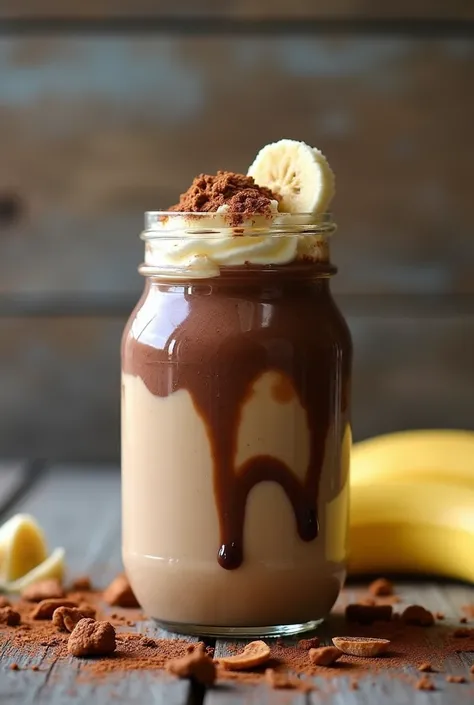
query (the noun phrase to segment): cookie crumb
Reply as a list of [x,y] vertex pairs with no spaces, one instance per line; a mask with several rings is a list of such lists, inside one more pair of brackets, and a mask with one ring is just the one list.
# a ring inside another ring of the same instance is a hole
[[8,626],[18,626],[21,621],[21,615],[16,611],[10,607],[0,608],[0,624],[4,624]]
[[103,598],[105,602],[112,606],[116,606],[124,608],[136,608],[140,606],[134,594],[128,579],[125,574],[120,574],[112,581],[103,593]]
[[15,671],[19,671],[20,669],[19,665],[16,663],[12,663],[9,667],[10,670]]
[[351,622],[355,622],[361,624],[371,624],[377,621],[390,621],[392,618],[393,609],[391,605],[373,605],[375,606],[356,604],[351,604],[346,607],[345,614],[346,621]]
[[103,621],[96,621],[90,618],[84,618],[79,621],[70,635],[68,641],[68,652],[74,656],[78,657],[99,656],[106,656],[112,654],[116,649],[115,629],[109,622]]
[[445,619],[445,614],[441,612],[436,612],[435,615],[436,619],[441,621]]
[[371,583],[368,589],[370,594],[377,597],[384,596],[389,596],[393,594],[393,584],[388,580],[384,578],[379,578]]
[[61,582],[57,579],[45,579],[32,584],[26,588],[20,593],[23,600],[31,602],[40,602],[47,599],[56,599],[64,597],[65,593]]
[[415,686],[417,690],[432,691],[436,690],[436,688],[434,684],[431,680],[431,679],[426,676],[424,676],[418,680],[415,685]]
[[45,620],[52,619],[54,613],[59,607],[77,608],[78,606],[77,602],[71,600],[60,598],[55,599],[45,599],[39,602],[31,614],[32,619],[37,620]]
[[421,672],[433,672],[433,670],[432,666],[429,662],[425,662],[418,666],[417,670]]
[[275,689],[293,689],[297,688],[299,684],[298,679],[291,677],[288,673],[282,672],[278,672],[271,668],[265,669],[265,679],[269,686]]
[[33,665],[30,670],[34,671],[36,672],[40,670],[38,665]]
[[91,580],[89,576],[85,575],[86,576],[80,576],[73,580],[71,587],[71,591],[81,591],[90,592],[92,589],[92,584]]
[[201,649],[196,649],[183,657],[169,661],[166,667],[168,671],[179,678],[188,678],[200,684],[207,686],[212,686],[216,679],[217,671],[215,662]]
[[468,623],[468,619],[465,617],[461,617],[459,621],[462,624],[466,624]]
[[455,683],[459,684],[467,682],[466,681],[465,677],[461,676],[453,675],[449,675],[444,679],[449,683]]
[[416,626],[429,627],[434,624],[434,617],[432,613],[419,605],[411,605],[405,609],[401,616],[402,621],[406,624]]
[[332,666],[336,661],[340,659],[343,654],[338,648],[329,646],[324,646],[322,647],[310,649],[309,654],[309,659],[312,664],[328,667]]
[[72,632],[75,627],[81,619],[86,618],[95,619],[95,611],[92,609],[70,608],[62,606],[56,609],[52,616],[52,622],[58,629],[60,631]]
[[390,644],[389,640],[381,638],[359,637],[334,637],[332,641],[337,648],[345,654],[358,657],[369,658],[377,656],[385,652]]

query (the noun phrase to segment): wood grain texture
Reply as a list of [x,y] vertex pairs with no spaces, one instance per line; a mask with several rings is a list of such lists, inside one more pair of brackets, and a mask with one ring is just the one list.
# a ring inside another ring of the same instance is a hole
[[240,18],[271,17],[284,18],[324,18],[328,17],[345,18],[395,18],[399,17],[432,19],[461,18],[470,18],[474,16],[472,5],[468,0],[452,0],[448,3],[441,0],[402,0],[398,2],[380,2],[376,0],[295,0],[289,4],[286,0],[237,0],[230,2],[224,2],[217,0],[159,0],[123,0],[119,3],[108,0],[85,0],[81,2],[61,2],[61,0],[26,0],[3,0],[0,4],[0,18],[43,17],[89,18],[94,19],[100,18],[133,17],[142,16],[163,18],[174,17],[202,16]]
[[[116,459],[119,455],[120,336],[125,322],[122,318],[0,318],[0,419],[0,447],[5,455],[73,459]],[[474,315],[437,317],[435,313],[410,318],[408,310],[406,316],[348,315],[355,347],[353,411],[354,433],[356,439],[384,432],[422,427],[473,428],[474,406],[471,382],[474,376]]]
[[[25,512],[33,514],[45,531],[50,547],[61,545],[65,547],[70,577],[90,575],[95,586],[102,588],[122,569],[120,553],[120,477],[116,467],[97,466],[54,466],[1,519],[17,512]],[[0,702],[4,705],[24,705],[38,703],[66,705],[103,705],[109,701],[138,704],[151,703],[158,705],[186,705],[191,695],[190,683],[172,679],[157,673],[128,673],[122,677],[113,677],[104,681],[88,678],[78,683],[85,662],[79,659],[69,658],[66,664],[48,659],[47,648],[39,649],[35,654],[27,654],[17,649],[7,640],[2,639],[0,650]],[[154,635],[160,638],[177,635],[167,635],[150,621],[137,622],[136,631]],[[15,662],[24,670],[11,672],[8,667]],[[27,670],[32,664],[41,667],[37,673]]]
[[138,238],[144,210],[169,206],[197,172],[228,168],[245,171],[257,150],[267,142],[287,135],[322,146],[337,174],[338,193],[334,208],[340,228],[333,241],[334,261],[341,267],[334,289],[347,293],[473,293],[474,223],[472,128],[474,121],[474,43],[460,39],[441,40],[371,36],[343,37],[336,33],[326,37],[266,36],[187,37],[157,35],[152,37],[122,36],[0,38],[0,124],[3,136],[0,169],[0,203],[7,214],[0,227],[0,291],[60,297],[65,293],[111,294],[136,293],[141,285],[135,270],[143,254]]

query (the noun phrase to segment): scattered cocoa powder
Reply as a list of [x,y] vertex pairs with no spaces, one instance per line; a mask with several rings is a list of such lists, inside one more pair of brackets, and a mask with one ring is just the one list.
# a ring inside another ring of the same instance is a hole
[[10,626],[16,626],[20,624],[21,619],[21,615],[16,611],[10,607],[0,608],[0,624],[4,624]]
[[58,579],[46,579],[32,584],[23,590],[21,594],[22,599],[31,602],[40,602],[47,599],[55,599],[64,597],[65,593],[63,587]]
[[357,604],[349,604],[346,608],[345,613],[345,617],[348,622],[355,622],[361,624],[370,624],[379,621],[390,621],[392,617],[392,607],[389,605],[363,605],[355,603]]
[[320,646],[320,639],[317,637],[311,637],[313,638],[300,639],[297,644],[298,648],[307,651],[312,648],[316,648]]
[[424,676],[418,680],[415,685],[416,689],[421,690],[428,691],[432,691],[436,690],[436,688],[434,684],[430,678],[426,676]]
[[218,171],[216,175],[201,174],[195,177],[187,191],[181,194],[179,203],[169,208],[170,211],[187,212],[214,212],[223,205],[227,205],[229,222],[230,226],[236,226],[242,223],[245,215],[254,214],[271,215],[271,200],[280,200],[270,189],[256,185],[253,177],[226,171]]
[[383,596],[389,596],[393,594],[393,584],[388,580],[384,578],[379,578],[371,583],[368,588],[369,592],[374,596],[378,597]]
[[135,608],[140,606],[135,596],[128,580],[125,574],[119,574],[110,584],[103,593],[103,598],[105,602],[112,606],[117,606],[127,608]]

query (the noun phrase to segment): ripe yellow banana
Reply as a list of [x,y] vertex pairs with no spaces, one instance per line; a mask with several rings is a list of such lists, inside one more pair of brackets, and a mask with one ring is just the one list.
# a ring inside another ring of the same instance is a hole
[[379,436],[357,443],[353,447],[351,457],[351,481],[353,485],[370,482],[385,483],[396,481],[417,480],[435,480],[474,487],[474,431],[452,430],[418,430],[401,432]]
[[349,569],[350,574],[395,572],[435,574],[474,582],[474,486],[458,485],[440,482],[418,480],[413,482],[381,484],[355,484],[351,489],[350,544]]

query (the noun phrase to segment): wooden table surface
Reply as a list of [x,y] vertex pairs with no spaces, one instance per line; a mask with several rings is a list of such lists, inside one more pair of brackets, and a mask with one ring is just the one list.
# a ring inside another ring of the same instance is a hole
[[[385,704],[390,705],[474,702],[474,681],[463,684],[448,684],[445,680],[446,673],[466,674],[474,660],[474,653],[455,654],[448,660],[444,673],[431,676],[438,689],[434,692],[416,691],[412,684],[420,674],[413,669],[407,669],[407,679],[376,675],[359,680],[359,690],[350,690],[350,679],[339,677],[336,681],[314,678],[317,689],[308,694],[273,690],[267,687],[237,684],[220,685],[205,692],[198,691],[187,681],[173,679],[162,672],[129,671],[103,680],[76,682],[82,667],[81,659],[71,659],[65,663],[48,659],[47,648],[31,657],[18,652],[10,642],[3,640],[0,644],[0,705],[26,705],[35,703],[51,703],[55,705],[102,705],[110,700],[114,703],[181,705],[251,705],[317,705],[328,702],[340,705]],[[45,529],[51,548],[61,544],[66,550],[69,570],[73,576],[89,574],[96,585],[105,586],[120,569],[120,477],[116,467],[68,465],[45,466],[35,463],[0,463],[0,523],[16,512],[31,512]],[[446,614],[446,624],[459,625],[460,606],[474,601],[474,588],[467,585],[405,582],[397,586],[397,592],[405,603],[417,602]],[[138,631],[162,637],[167,635],[150,622],[144,621],[135,625]],[[330,643],[331,623],[331,618],[318,632],[324,643]],[[8,668],[11,663],[17,663],[22,668],[36,664],[40,666],[44,662],[40,671],[25,670],[13,671]],[[215,647],[216,656],[223,654],[228,646],[224,640],[217,640]]]

